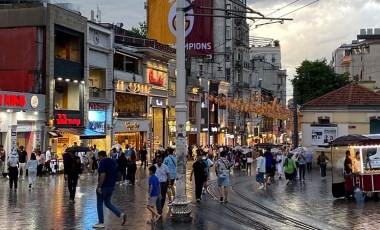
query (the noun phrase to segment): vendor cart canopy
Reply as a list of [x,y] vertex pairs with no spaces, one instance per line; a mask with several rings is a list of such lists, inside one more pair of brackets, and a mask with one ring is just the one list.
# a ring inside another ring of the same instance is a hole
[[339,137],[330,142],[331,146],[335,147],[336,146],[344,146],[363,145],[380,145],[380,135],[378,134],[361,135],[357,134],[352,134],[354,135],[348,135]]

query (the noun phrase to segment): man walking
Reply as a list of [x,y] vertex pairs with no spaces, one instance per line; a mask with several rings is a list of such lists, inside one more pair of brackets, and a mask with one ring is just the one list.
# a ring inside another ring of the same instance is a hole
[[79,176],[79,175],[82,171],[81,170],[81,162],[79,157],[75,155],[75,152],[68,152],[70,153],[65,153],[63,157],[64,161],[64,172],[65,178],[67,181],[69,191],[70,195],[70,203],[75,203],[75,199],[74,201],[75,196],[77,183]]
[[141,164],[140,169],[141,169],[144,164],[144,170],[146,170],[147,164],[147,152],[145,144],[140,151],[139,153],[140,157]]
[[311,150],[307,150],[306,153],[307,170],[308,173],[311,173],[312,168],[313,154]]
[[122,225],[124,225],[126,221],[126,214],[119,211],[111,202],[112,195],[116,182],[117,175],[118,175],[116,162],[112,159],[107,157],[107,153],[104,151],[99,151],[98,155],[100,163],[99,162],[98,176],[98,184],[96,192],[97,198],[97,211],[98,215],[99,223],[93,225],[93,228],[103,228],[105,227],[104,223],[103,204],[122,220]]
[[157,163],[155,164],[156,170],[156,176],[158,177],[160,184],[160,190],[162,198],[161,199],[157,199],[156,203],[157,211],[159,215],[162,215],[162,211],[164,207],[168,186],[171,187],[171,180],[168,167],[164,164],[162,164],[162,158],[160,157],[157,158]]
[[46,150],[46,157],[45,168],[47,172],[51,175],[53,174],[52,170],[50,165],[52,157],[51,148],[49,145],[47,152]]
[[176,156],[173,155],[174,150],[173,148],[169,148],[168,151],[168,156],[166,157],[165,158],[163,163],[168,166],[171,180],[171,187],[169,187],[167,193],[169,201],[168,200],[168,205],[171,205],[175,197],[175,189],[174,184],[175,186],[176,170]]
[[22,177],[24,172],[25,172],[26,168],[25,170],[25,165],[27,156],[27,152],[25,150],[23,146],[20,146],[18,153],[19,157],[19,175],[17,175]]
[[192,170],[190,176],[190,181],[192,181],[193,174],[194,174],[195,184],[195,188],[196,202],[200,204],[202,191],[203,184],[207,176],[207,171],[206,164],[203,160],[201,155],[198,155],[197,157],[197,161],[193,163]]

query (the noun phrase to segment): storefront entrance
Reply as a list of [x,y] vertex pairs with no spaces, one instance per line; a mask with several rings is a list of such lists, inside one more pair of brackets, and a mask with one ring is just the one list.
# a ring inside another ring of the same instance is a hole
[[143,132],[124,132],[122,133],[116,133],[115,136],[115,141],[119,141],[117,142],[122,145],[123,151],[125,150],[125,146],[128,144],[134,147],[137,153],[141,148],[141,147],[143,144]]

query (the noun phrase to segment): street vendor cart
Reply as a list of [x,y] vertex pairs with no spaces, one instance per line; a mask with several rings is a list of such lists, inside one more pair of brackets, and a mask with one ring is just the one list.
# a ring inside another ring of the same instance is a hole
[[[332,176],[332,190],[333,196],[337,198],[347,196],[353,193],[355,187],[359,187],[363,193],[367,196],[379,193],[380,191],[380,166],[379,162],[380,154],[380,135],[376,134],[372,134],[368,135],[352,135],[342,136],[337,138],[331,142]],[[350,157],[354,165],[357,164],[356,170],[349,174],[344,173],[344,167],[345,153],[348,149],[350,152]],[[359,158],[358,160],[354,159],[356,153],[358,153]]]

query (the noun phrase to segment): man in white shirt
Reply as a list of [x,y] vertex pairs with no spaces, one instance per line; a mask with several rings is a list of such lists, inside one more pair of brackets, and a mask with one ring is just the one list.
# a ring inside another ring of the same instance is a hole
[[158,178],[160,183],[161,191],[160,190],[162,198],[161,199],[157,199],[156,204],[157,209],[157,213],[160,215],[162,215],[162,211],[164,206],[167,192],[168,187],[172,188],[171,187],[171,181],[169,168],[164,164],[162,163],[163,161],[161,157],[159,157],[158,159],[157,157],[157,162],[155,165],[156,169],[156,173],[155,174]]

